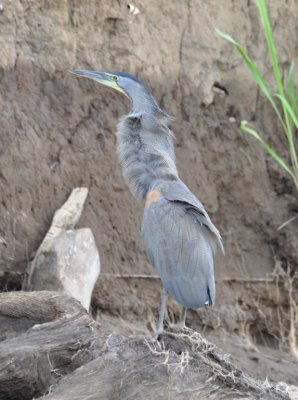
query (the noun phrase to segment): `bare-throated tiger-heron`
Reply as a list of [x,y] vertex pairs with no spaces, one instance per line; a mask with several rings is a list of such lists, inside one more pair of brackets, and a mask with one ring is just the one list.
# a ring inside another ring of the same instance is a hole
[[90,78],[97,82],[110,87],[126,95],[132,103],[131,112],[120,120],[117,129],[117,152],[123,171],[123,175],[133,195],[139,200],[144,202],[144,212],[141,230],[145,247],[149,260],[159,273],[163,286],[156,336],[163,332],[164,316],[166,307],[167,293],[171,295],[175,300],[183,306],[180,324],[184,328],[187,307],[194,309],[208,305],[213,305],[215,301],[215,285],[213,261],[213,256],[218,246],[223,252],[223,246],[219,232],[213,224],[202,204],[183,182],[179,178],[176,166],[173,142],[173,134],[169,127],[172,118],[161,109],[145,85],[139,80],[127,73],[121,72],[100,72],[85,70],[72,70],[78,76]]

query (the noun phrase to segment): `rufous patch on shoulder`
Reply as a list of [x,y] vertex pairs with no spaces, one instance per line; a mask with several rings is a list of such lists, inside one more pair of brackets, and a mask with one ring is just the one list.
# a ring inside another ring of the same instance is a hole
[[160,196],[161,196],[161,192],[159,192],[159,191],[154,189],[149,191],[146,197],[145,206],[146,207],[150,206],[152,204],[157,201]]

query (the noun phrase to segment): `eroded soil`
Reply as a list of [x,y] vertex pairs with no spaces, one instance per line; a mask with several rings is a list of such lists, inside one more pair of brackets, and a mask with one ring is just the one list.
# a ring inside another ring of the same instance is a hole
[[[270,68],[255,4],[250,1],[217,0],[180,2],[138,1],[140,12],[136,17],[130,13],[125,2],[111,1],[72,1],[52,2],[41,0],[33,1],[4,2],[0,15],[0,102],[1,112],[0,141],[0,283],[3,290],[20,288],[26,268],[49,226],[53,213],[65,200],[75,186],[86,186],[91,190],[80,225],[92,228],[100,252],[103,274],[151,275],[156,273],[146,259],[140,235],[141,205],[136,203],[125,186],[116,158],[114,133],[118,118],[129,110],[129,104],[115,92],[75,78],[66,72],[74,66],[100,70],[124,70],[135,74],[149,86],[163,108],[176,117],[173,127],[180,176],[199,198],[222,233],[227,255],[218,259],[216,265],[217,287],[217,304],[213,309],[190,312],[188,321],[191,327],[203,331],[254,376],[275,381],[283,380],[293,384],[298,383],[298,365],[289,354],[286,341],[289,329],[289,301],[286,290],[277,290],[271,276],[282,270],[296,270],[298,261],[298,218],[279,232],[277,227],[298,213],[297,197],[290,182],[263,152],[256,142],[242,134],[238,127],[241,119],[252,120],[269,136],[276,135],[272,142],[283,153],[283,140],[278,138],[278,127],[238,56],[231,47],[213,34],[215,26],[232,34],[246,45],[270,83]],[[132,278],[130,282],[101,276],[94,297],[94,312],[107,329],[116,331],[152,333],[158,308],[159,284],[156,280]],[[283,70],[298,56],[294,32],[298,33],[298,8],[295,0],[282,3],[270,2],[269,10]],[[175,322],[180,309],[172,302],[169,312],[169,322]]]

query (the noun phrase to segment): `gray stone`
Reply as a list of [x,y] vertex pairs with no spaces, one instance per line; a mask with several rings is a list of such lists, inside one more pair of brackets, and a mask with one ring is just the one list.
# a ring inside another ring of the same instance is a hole
[[35,268],[31,277],[31,285],[34,290],[59,290],[64,291],[71,296],[80,301],[84,308],[88,311],[90,306],[91,296],[96,280],[100,272],[100,259],[92,231],[88,228],[64,231],[54,238],[49,246],[38,254],[35,260]]

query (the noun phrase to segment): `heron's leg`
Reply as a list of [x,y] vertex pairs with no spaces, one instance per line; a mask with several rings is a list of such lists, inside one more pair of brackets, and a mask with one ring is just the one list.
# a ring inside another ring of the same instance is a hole
[[157,325],[157,329],[155,337],[157,339],[159,335],[163,332],[164,318],[165,313],[166,309],[167,298],[168,296],[166,291],[163,287],[161,295],[160,308],[158,321]]
[[182,329],[186,328],[186,316],[187,308],[185,307],[183,307],[179,323],[178,322],[178,327]]
[[187,308],[185,307],[184,306],[182,310],[180,322],[183,328],[187,327],[186,326],[186,318]]

